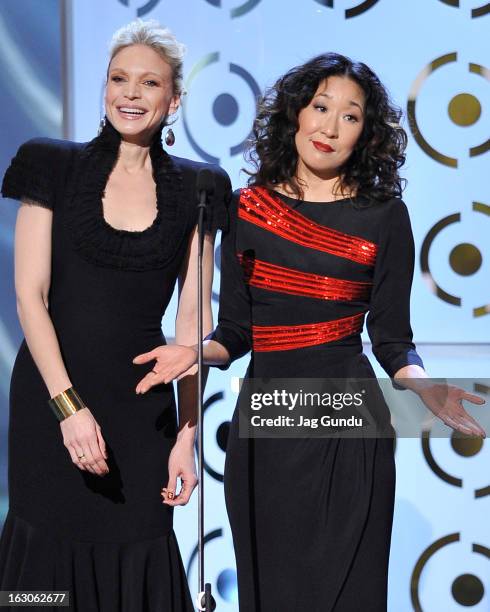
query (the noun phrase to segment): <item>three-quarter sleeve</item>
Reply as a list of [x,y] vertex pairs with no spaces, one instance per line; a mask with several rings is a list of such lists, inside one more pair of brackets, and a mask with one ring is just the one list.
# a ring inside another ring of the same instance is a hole
[[38,205],[53,210],[56,196],[56,179],[59,169],[59,163],[53,154],[54,150],[53,141],[43,138],[37,138],[28,141],[20,146],[10,165],[7,169],[3,179],[1,191],[3,197],[26,201],[31,204]]
[[231,362],[241,357],[252,349],[251,317],[251,303],[248,286],[245,282],[243,270],[238,259],[236,246],[239,190],[233,196],[229,209],[229,223],[227,231],[223,232],[221,243],[221,273],[218,326],[207,338],[218,342],[225,347],[230,355],[230,362],[217,367],[221,369],[227,369]]
[[408,365],[424,366],[412,340],[412,331],[410,323],[410,295],[414,269],[414,241],[407,207],[402,200],[393,200],[382,228],[375,267],[370,307],[366,323],[375,357],[390,378],[401,368]]

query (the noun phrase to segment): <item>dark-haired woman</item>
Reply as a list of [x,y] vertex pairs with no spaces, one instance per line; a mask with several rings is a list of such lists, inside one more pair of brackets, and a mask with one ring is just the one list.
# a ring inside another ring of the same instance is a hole
[[[365,65],[336,54],[325,54],[287,72],[264,97],[254,127],[255,140],[252,155],[257,167],[247,188],[235,192],[230,230],[223,236],[219,324],[205,348],[205,362],[226,368],[231,361],[252,350],[248,377],[305,378],[376,378],[373,370],[362,350],[361,334],[365,313],[374,354],[388,375],[418,392],[427,405],[448,424],[469,434],[484,435],[482,428],[461,408],[461,397],[480,403],[480,399],[453,388],[450,402],[441,408],[413,343],[409,317],[409,304],[414,258],[414,246],[407,209],[402,200],[398,170],[404,160],[405,134],[398,124],[399,116],[375,74]],[[387,606],[387,580],[395,485],[393,437],[281,439],[240,439],[236,410],[228,443],[225,476],[226,499],[236,551],[240,608],[244,612],[358,612],[382,612]],[[172,379],[195,362],[195,349],[187,347],[161,348],[158,362],[164,379]],[[379,411],[390,433],[388,408],[382,404]]]

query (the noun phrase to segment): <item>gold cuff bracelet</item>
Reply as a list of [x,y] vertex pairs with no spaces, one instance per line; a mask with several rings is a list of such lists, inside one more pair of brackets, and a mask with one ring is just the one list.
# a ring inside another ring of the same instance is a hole
[[48,401],[48,402],[56,417],[60,422],[65,419],[74,414],[78,411],[86,407],[83,401],[73,387],[71,387],[60,393]]

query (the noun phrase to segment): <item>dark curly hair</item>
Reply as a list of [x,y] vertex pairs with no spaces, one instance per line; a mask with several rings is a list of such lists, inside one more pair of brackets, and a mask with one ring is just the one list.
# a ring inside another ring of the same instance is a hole
[[382,200],[400,196],[405,185],[405,179],[400,178],[398,170],[405,163],[406,133],[400,126],[401,110],[393,105],[385,88],[371,69],[365,64],[335,53],[326,53],[290,70],[273,85],[259,101],[258,109],[246,158],[255,166],[255,171],[245,170],[250,175],[248,185],[262,185],[270,188],[280,183],[286,184],[299,199],[303,199],[303,191],[296,176],[298,156],[295,144],[295,135],[298,129],[298,113],[310,103],[322,81],[331,76],[348,77],[358,84],[365,96],[364,124],[362,133],[350,157],[340,170],[339,185],[342,193],[353,191],[372,200]]

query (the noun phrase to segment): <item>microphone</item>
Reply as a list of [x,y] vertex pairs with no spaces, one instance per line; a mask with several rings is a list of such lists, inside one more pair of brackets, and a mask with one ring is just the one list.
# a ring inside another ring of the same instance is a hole
[[198,171],[196,182],[198,205],[197,209],[198,215],[198,281],[197,285],[198,321],[198,387],[197,420],[198,478],[199,483],[198,494],[198,575],[199,591],[197,604],[200,611],[211,612],[215,609],[216,604],[212,596],[210,583],[205,584],[204,555],[205,534],[204,529],[204,473],[203,436],[203,349],[202,345],[203,339],[203,297],[202,274],[204,231],[204,218],[206,210],[207,198],[215,192],[215,176],[210,169],[204,168]]
[[198,211],[198,222],[199,244],[199,253],[202,254],[203,243],[204,239],[204,222],[208,197],[214,193],[215,189],[215,177],[212,171],[206,168],[202,168],[198,173],[196,182],[196,186],[198,201],[197,209]]
[[[213,172],[210,170],[205,168],[198,171],[196,186],[197,192],[197,196],[199,200],[199,206],[205,206],[205,198],[209,196],[214,194],[215,188],[215,178]],[[202,203],[204,198],[204,204]]]

